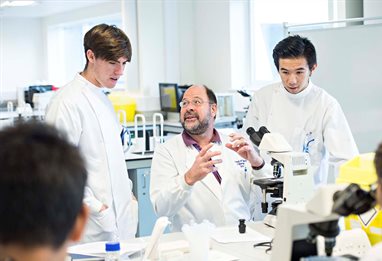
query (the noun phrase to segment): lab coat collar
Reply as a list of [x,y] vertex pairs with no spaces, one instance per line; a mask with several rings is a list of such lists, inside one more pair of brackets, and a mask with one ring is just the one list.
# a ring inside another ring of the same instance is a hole
[[313,84],[311,80],[309,80],[309,83],[307,87],[302,91],[296,94],[289,93],[285,88],[282,83],[280,83],[280,87],[281,87],[283,93],[290,99],[296,100],[303,99],[310,93],[313,88]]
[[[194,144],[199,144],[185,131],[183,131],[182,134],[182,138],[186,146],[194,146]],[[219,134],[215,128],[213,130],[213,134],[212,138],[210,142],[215,143],[221,143],[221,139]]]
[[99,94],[105,95],[105,89],[107,89],[103,87],[99,87],[95,85],[89,81],[79,73],[77,74],[76,74],[75,78],[80,81],[86,86],[93,92]]

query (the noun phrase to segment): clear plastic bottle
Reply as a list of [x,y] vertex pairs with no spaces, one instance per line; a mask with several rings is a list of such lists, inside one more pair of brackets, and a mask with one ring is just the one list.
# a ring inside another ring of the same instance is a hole
[[107,242],[105,245],[106,254],[105,259],[105,261],[120,261],[120,243],[118,242]]

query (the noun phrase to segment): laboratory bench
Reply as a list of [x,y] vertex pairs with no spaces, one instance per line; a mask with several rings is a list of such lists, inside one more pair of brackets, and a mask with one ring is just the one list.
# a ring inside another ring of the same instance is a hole
[[15,111],[4,111],[0,110],[0,129],[1,129],[5,127],[11,126],[17,121],[30,118],[38,119],[39,120],[44,118],[44,112],[40,111],[35,111],[19,113]]
[[[260,242],[253,236],[247,237],[247,239],[239,241],[235,239],[240,237],[237,235],[225,234],[225,238],[231,238],[225,244],[217,241],[211,237],[210,243],[209,260],[222,261],[232,260],[249,261],[269,261],[271,258],[271,252],[266,251],[268,247],[254,247],[254,243]],[[160,236],[158,240],[158,253],[159,257],[162,256],[159,260],[190,260],[189,247],[186,237],[183,232],[177,232],[173,233],[167,233]],[[143,250],[129,256],[129,260],[134,261],[142,261],[145,253],[144,249],[150,241],[151,237],[145,236],[146,237],[133,238],[124,242],[134,248],[143,249]],[[274,229],[266,226],[261,222],[247,222],[247,228],[251,228],[256,233],[260,233],[262,238],[266,237],[268,242],[274,235]],[[161,254],[160,249],[166,249],[167,256]],[[83,251],[89,254],[89,247],[85,247]],[[226,231],[231,231],[230,227],[221,227],[221,229],[229,229]],[[69,256],[67,260],[73,260]],[[82,260],[80,257],[75,260]]]
[[[210,241],[210,251],[218,251],[230,255],[234,259],[220,257],[214,260],[231,260],[250,261],[256,260],[259,261],[269,261],[271,258],[271,252],[267,252],[268,247],[254,247],[254,241],[220,243],[212,239]],[[273,238],[275,230],[263,224],[263,222],[247,222],[247,227],[271,239]],[[181,240],[186,240],[185,235],[181,232],[177,232],[173,233],[169,233],[162,235],[159,241],[159,244],[166,243],[171,243],[174,245]],[[138,243],[143,241],[148,242],[150,238],[148,237],[141,238],[137,238],[132,241]],[[173,259],[175,260],[189,260],[189,253],[184,253],[184,256]],[[137,260],[141,260],[141,256],[134,256],[134,255],[129,258],[133,261]]]
[[45,114],[45,111],[38,110],[34,110],[28,111],[27,110],[18,112],[16,111],[12,111],[0,110],[0,120],[7,120],[18,119],[22,118],[29,117],[43,118]]

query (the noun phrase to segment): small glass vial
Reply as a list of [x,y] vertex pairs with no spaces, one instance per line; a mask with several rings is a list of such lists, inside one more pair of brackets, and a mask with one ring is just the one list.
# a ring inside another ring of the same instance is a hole
[[120,261],[120,243],[118,242],[107,242],[105,245],[106,254],[105,259],[105,261]]
[[246,232],[246,228],[245,219],[239,219],[239,227],[238,225],[239,229],[239,233],[241,233],[241,234]]

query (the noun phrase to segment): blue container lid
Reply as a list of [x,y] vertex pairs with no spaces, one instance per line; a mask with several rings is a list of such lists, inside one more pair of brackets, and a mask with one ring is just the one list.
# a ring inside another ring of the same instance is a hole
[[107,242],[105,245],[106,252],[107,251],[119,251],[120,249],[120,243],[118,242]]

